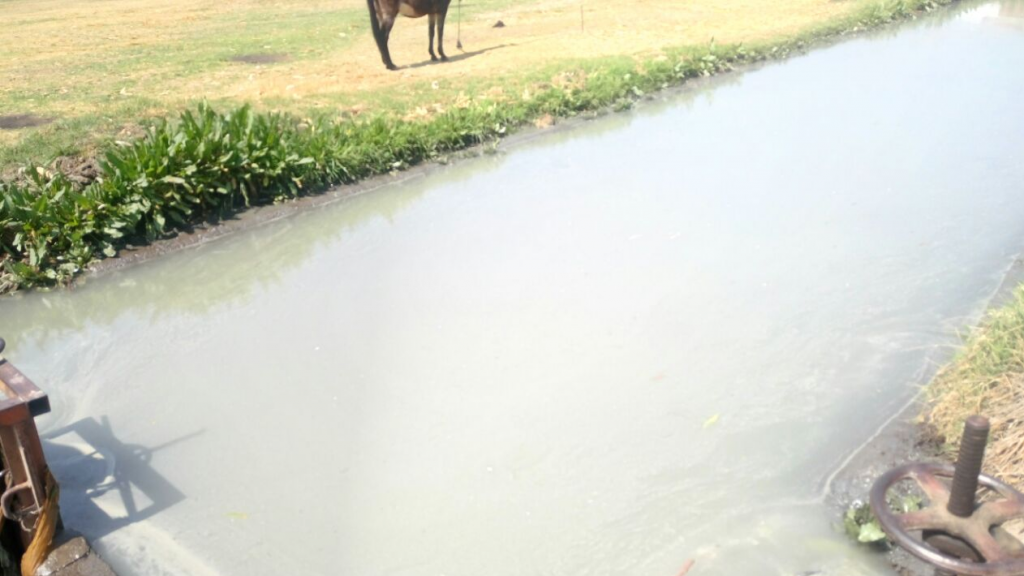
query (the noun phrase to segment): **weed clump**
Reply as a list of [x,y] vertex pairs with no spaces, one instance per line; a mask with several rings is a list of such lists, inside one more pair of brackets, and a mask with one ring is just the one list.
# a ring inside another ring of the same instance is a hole
[[945,448],[951,456],[956,453],[965,420],[973,414],[982,414],[989,418],[991,425],[990,441],[986,450],[985,471],[999,477],[1018,488],[1024,488],[1024,425],[1021,408],[1024,404],[1024,286],[1017,287],[1009,304],[991,312],[981,327],[971,333],[964,347],[953,362],[940,371],[928,388],[929,401],[925,419],[945,442]]

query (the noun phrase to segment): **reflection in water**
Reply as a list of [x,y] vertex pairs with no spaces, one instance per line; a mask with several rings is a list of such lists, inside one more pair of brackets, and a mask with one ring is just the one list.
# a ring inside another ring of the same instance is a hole
[[[55,331],[79,330],[91,324],[108,324],[130,309],[145,314],[149,322],[158,322],[163,315],[185,313],[201,315],[224,303],[240,305],[251,299],[253,291],[271,288],[282,276],[299,267],[320,247],[334,241],[370,221],[380,218],[390,222],[408,206],[422,196],[423,190],[415,187],[400,187],[374,192],[372,200],[363,195],[347,201],[345,211],[333,211],[328,217],[318,214],[306,214],[242,233],[202,248],[203,258],[190,258],[188,253],[168,256],[178,265],[168,266],[145,263],[131,270],[115,272],[99,278],[88,278],[70,290],[45,293],[21,293],[0,301],[5,324],[34,327],[17,337],[30,340],[13,345],[31,344],[32,340],[55,336]],[[23,300],[38,301],[42,306],[18,305]],[[248,254],[247,258],[237,258],[239,249]]]
[[65,522],[90,534],[123,574],[581,575],[674,573],[691,557],[703,574],[882,573],[887,567],[835,533],[820,488],[842,460],[916,390],[955,339],[956,329],[975,320],[1024,241],[1024,169],[1018,154],[1024,147],[1024,35],[977,18],[975,3],[965,11],[854,40],[758,70],[519,146],[503,158],[482,158],[108,276],[67,292],[29,294],[0,303],[0,319],[12,358],[50,393],[54,411],[41,424],[58,478],[69,488]]
[[996,19],[998,23],[1019,30],[1024,30],[1024,1],[1018,0],[1005,0],[999,6],[998,16]]
[[1008,29],[1024,29],[1024,0],[1003,0],[999,2],[962,2],[955,10],[951,10],[946,16],[954,15],[965,21],[992,24]]

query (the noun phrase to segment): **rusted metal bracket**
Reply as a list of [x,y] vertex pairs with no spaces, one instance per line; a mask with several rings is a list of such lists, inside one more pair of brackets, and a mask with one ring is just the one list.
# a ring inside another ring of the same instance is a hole
[[4,491],[0,495],[0,511],[6,519],[18,522],[21,541],[26,547],[35,535],[36,523],[46,497],[45,481],[47,474],[47,466],[40,439],[33,419],[50,411],[49,399],[45,393],[2,356],[6,343],[0,338],[0,425],[0,451],[3,457],[2,487]]
[[[956,465],[916,463],[895,468],[882,475],[874,484],[870,497],[871,507],[883,530],[894,542],[918,558],[936,567],[937,574],[971,576],[1024,576],[1024,544],[1000,527],[1007,522],[1024,517],[1024,495],[1002,481],[980,472],[989,430],[988,420],[980,416],[972,416],[967,420]],[[929,499],[929,505],[922,510],[901,514],[894,513],[888,502],[888,491],[903,480],[913,480]],[[976,501],[979,484],[1001,498],[980,503]],[[942,479],[950,479],[949,487]]]

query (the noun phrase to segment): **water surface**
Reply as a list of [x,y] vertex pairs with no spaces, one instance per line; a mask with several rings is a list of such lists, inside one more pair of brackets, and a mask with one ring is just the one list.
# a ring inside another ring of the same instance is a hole
[[826,481],[840,463],[915,392],[961,328],[975,321],[1024,242],[1024,36],[1021,1],[978,4],[742,74],[514,147],[506,154],[474,160],[57,292],[29,294],[0,302],[0,321],[10,357],[52,395],[55,411],[40,421],[53,467],[63,489],[65,522],[89,535],[123,575],[326,575],[491,576],[635,574],[674,576],[689,557],[698,563],[691,574],[885,574],[885,563],[844,542],[822,500]]

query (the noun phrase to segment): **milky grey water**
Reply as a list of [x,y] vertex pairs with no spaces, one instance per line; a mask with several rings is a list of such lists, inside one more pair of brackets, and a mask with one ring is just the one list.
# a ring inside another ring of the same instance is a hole
[[41,422],[55,474],[62,483],[66,524],[87,534],[123,574],[498,576],[636,574],[674,576],[689,557],[697,560],[692,574],[885,573],[885,563],[847,543],[836,531],[822,492],[835,469],[914,393],[963,327],[974,323],[1024,242],[1024,4],[1009,1],[978,4],[742,74],[481,158],[88,282],[72,291],[28,294],[0,302],[0,325],[11,359],[51,394],[55,411]]

